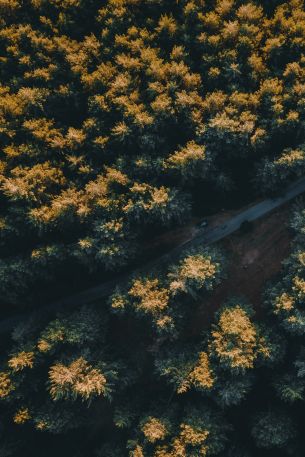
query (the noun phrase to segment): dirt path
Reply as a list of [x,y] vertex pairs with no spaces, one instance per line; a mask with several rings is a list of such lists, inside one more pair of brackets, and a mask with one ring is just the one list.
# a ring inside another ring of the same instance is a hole
[[[96,302],[107,296],[111,293],[115,286],[126,284],[130,277],[130,273],[138,273],[142,271],[149,271],[153,268],[173,262],[178,259],[183,249],[201,246],[207,246],[229,237],[238,230],[241,224],[246,221],[254,221],[266,216],[277,208],[282,207],[288,202],[305,191],[305,177],[285,188],[282,195],[276,198],[269,198],[243,209],[231,218],[227,219],[221,224],[214,227],[211,226],[206,229],[199,230],[197,226],[195,231],[191,232],[186,240],[185,239],[169,252],[166,253],[131,272],[78,293],[72,296],[63,298],[47,305],[41,306],[31,313],[34,315],[37,314],[45,316],[51,313],[55,313],[64,309],[72,309],[82,305]],[[8,332],[18,323],[30,318],[30,313],[26,312],[0,321],[0,334]],[[259,262],[257,261],[252,264],[256,267]],[[274,242],[274,236],[271,241]]]
[[290,245],[292,238],[292,234],[287,225],[291,215],[291,204],[287,204],[274,212],[255,222],[252,231],[246,234],[235,233],[223,240],[221,244],[228,254],[229,262],[227,268],[227,277],[217,288],[212,295],[199,304],[199,312],[195,317],[191,324],[192,333],[195,335],[205,326],[209,323],[214,313],[225,301],[234,296],[243,296],[254,306],[258,317],[262,314],[262,295],[266,287],[266,283],[275,278],[281,269],[282,261],[290,254]]

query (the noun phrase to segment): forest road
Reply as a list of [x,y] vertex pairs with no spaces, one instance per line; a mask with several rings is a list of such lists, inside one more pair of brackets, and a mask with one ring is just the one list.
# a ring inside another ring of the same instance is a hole
[[106,282],[71,296],[58,300],[55,302],[41,307],[31,313],[25,312],[0,321],[0,334],[8,333],[16,324],[29,320],[29,326],[31,321],[41,317],[46,317],[51,313],[66,309],[74,308],[78,306],[95,302],[109,295],[116,286],[122,286],[127,283],[131,276],[140,272],[151,271],[154,267],[163,265],[178,258],[182,250],[198,246],[208,246],[228,236],[239,229],[242,223],[246,221],[250,222],[256,220],[304,192],[305,192],[305,178],[301,178],[284,189],[279,197],[264,200],[248,208],[219,226],[208,229],[199,229],[195,235],[190,239],[182,243],[169,252],[154,260],[132,271],[131,273],[119,276],[117,279]]

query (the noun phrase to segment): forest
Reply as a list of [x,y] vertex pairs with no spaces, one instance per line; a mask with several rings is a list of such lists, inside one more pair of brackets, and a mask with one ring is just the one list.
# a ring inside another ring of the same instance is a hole
[[[254,202],[283,195],[287,186],[305,176],[305,1],[299,0],[0,0],[0,321],[22,312],[25,317],[10,332],[0,333],[0,457],[290,457],[305,457],[305,382],[305,198],[291,203],[286,223],[291,239],[288,255],[277,274],[263,288],[259,307],[234,287],[196,332],[192,329],[200,311],[228,277],[232,260],[221,243],[181,247],[177,258],[142,267],[149,258],[146,247],[157,237],[170,236],[173,230],[227,210],[239,210]],[[70,308],[44,314],[44,305],[108,281],[115,283],[107,297]]]

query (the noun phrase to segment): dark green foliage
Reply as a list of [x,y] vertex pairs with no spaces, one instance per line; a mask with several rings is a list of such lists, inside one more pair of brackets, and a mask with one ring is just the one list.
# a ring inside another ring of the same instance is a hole
[[255,440],[258,447],[267,448],[282,448],[295,438],[296,434],[295,427],[289,416],[280,412],[264,412],[255,417],[251,433]]
[[215,400],[221,407],[225,408],[237,405],[247,398],[253,386],[254,382],[254,377],[249,374],[241,376],[231,376],[227,374],[223,374],[224,380],[218,383],[215,392]]
[[[192,309],[191,305],[199,298],[206,295],[214,289],[224,276],[225,260],[220,250],[213,248],[203,248],[199,247],[182,253],[178,262],[166,267],[165,271],[159,272],[152,271],[147,275],[136,277],[130,281],[127,287],[123,290],[116,288],[109,301],[113,312],[121,315],[130,311],[142,317],[151,319],[159,335],[170,335],[174,336],[181,319],[189,316]],[[186,307],[184,302],[188,302],[188,308]]]
[[276,380],[274,384],[276,391],[278,395],[284,402],[291,403],[304,400],[304,396],[305,384],[304,380],[300,379],[294,374],[292,375],[286,374]]
[[[289,181],[304,176],[305,108],[305,22],[304,1],[186,0],[0,0],[0,293],[3,304],[36,305],[52,297],[130,269],[145,255],[153,237],[182,223],[195,214],[205,215],[218,207],[246,202],[264,193],[280,192]],[[304,457],[305,441],[303,436],[305,377],[305,211],[300,200],[291,224],[295,236],[291,253],[276,281],[265,293],[266,310],[257,315],[245,299],[233,298],[218,306],[213,318],[204,303],[223,279],[226,262],[219,248],[201,246],[183,253],[177,260],[136,274],[106,300],[47,318],[38,314],[14,329],[11,339],[2,338],[0,381],[0,457],[196,457],[200,456],[239,457]],[[198,318],[202,324],[202,334],[194,334],[193,322]],[[247,220],[240,228],[245,233],[251,228]],[[240,290],[231,290],[230,295],[237,298]]]
[[177,408],[168,410],[163,416],[156,415],[142,418],[138,431],[138,439],[129,442],[129,446],[131,449],[131,456],[135,457],[139,455],[152,456],[156,455],[155,451],[162,449],[161,456],[175,456],[180,454],[193,456],[200,455],[212,456],[217,455],[224,449],[227,441],[227,435],[230,430],[230,428],[219,412],[214,411],[202,405],[195,407],[197,408],[187,406],[185,410],[178,412]]
[[168,2],[144,0],[108,0],[99,5],[92,0],[57,1],[31,0],[2,0],[0,4],[1,85],[0,90],[0,197],[1,297],[4,302],[20,302],[43,291],[47,284],[61,280],[62,290],[78,274],[89,281],[88,276],[121,269],[141,253],[141,243],[155,231],[181,223],[194,211],[204,213],[218,202],[225,204],[238,188],[242,197],[275,190],[304,172],[304,51],[303,32],[305,20],[302,0],[287,2],[264,2],[183,0]]

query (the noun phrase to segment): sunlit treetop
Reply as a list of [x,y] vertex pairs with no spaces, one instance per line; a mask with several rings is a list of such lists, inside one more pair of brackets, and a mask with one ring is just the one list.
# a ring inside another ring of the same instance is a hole
[[253,368],[256,361],[260,356],[267,359],[271,356],[271,351],[267,342],[257,326],[251,319],[252,311],[243,305],[233,304],[232,300],[232,305],[225,306],[220,310],[218,319],[211,333],[209,348],[210,354],[217,359],[220,364],[233,370],[242,371]]
[[[243,166],[237,169],[235,160],[244,159],[249,165],[249,193],[271,191],[304,174],[303,146],[304,142],[303,120],[305,84],[304,35],[305,21],[303,1],[260,3],[255,2],[182,0],[169,5],[158,0],[105,1],[102,6],[88,0],[52,1],[33,0],[29,2],[2,0],[0,4],[1,17],[0,104],[1,137],[0,190],[3,201],[0,213],[0,246],[5,250],[1,266],[1,294],[7,302],[16,302],[23,295],[57,279],[60,268],[66,271],[68,283],[73,273],[69,267],[72,258],[78,274],[119,270],[141,253],[141,244],[151,230],[175,226],[190,216],[198,192],[216,196],[232,191],[245,171]],[[43,277],[30,254],[51,244],[57,248],[57,255],[44,257],[48,274]],[[23,286],[13,287],[23,275]]]

